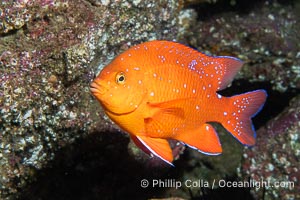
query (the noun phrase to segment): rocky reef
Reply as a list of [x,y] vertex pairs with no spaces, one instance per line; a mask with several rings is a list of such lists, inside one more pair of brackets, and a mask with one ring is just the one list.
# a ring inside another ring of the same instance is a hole
[[63,147],[72,143],[79,138],[83,138],[92,133],[111,129],[111,125],[104,116],[98,104],[92,100],[89,90],[89,83],[95,75],[95,73],[117,54],[134,44],[151,39],[161,38],[168,39],[176,38],[177,28],[177,17],[181,6],[175,1],[75,1],[62,0],[58,1],[30,0],[8,1],[1,1],[0,12],[0,82],[1,86],[0,97],[1,116],[0,121],[0,174],[0,195],[4,196],[14,193],[31,181],[35,171],[42,168],[55,157],[56,152]]
[[[221,199],[225,196],[232,196],[247,199],[299,199],[300,180],[299,169],[299,113],[300,71],[299,14],[300,2],[291,0],[287,1],[257,0],[253,2],[238,0],[180,0],[145,1],[135,0],[45,0],[3,0],[0,5],[0,199],[109,199],[134,198],[143,199],[172,197],[191,198],[208,198]],[[89,83],[102,68],[118,54],[135,44],[154,39],[176,40],[211,55],[228,55],[238,57],[246,63],[230,87],[221,93],[228,96],[260,88],[267,90],[269,97],[263,110],[253,121],[257,130],[257,145],[252,148],[245,148],[229,135],[221,126],[214,124],[221,138],[224,154],[217,157],[208,157],[190,149],[184,151],[184,146],[172,140],[173,153],[176,157],[175,168],[170,167],[156,158],[150,158],[134,146],[123,132],[105,116],[99,104],[90,96]],[[252,180],[257,181],[266,180],[273,184],[277,182],[294,184],[287,187],[241,188],[229,188],[211,187],[212,183],[219,180],[234,181]],[[196,181],[194,187],[153,187],[143,188],[140,183],[142,179],[153,180]]]
[[257,199],[265,198],[266,199],[300,199],[300,194],[296,191],[300,191],[300,176],[299,165],[300,147],[299,132],[300,126],[299,122],[300,118],[300,95],[291,100],[290,105],[278,116],[270,121],[263,127],[257,131],[258,136],[257,141],[257,145],[251,149],[246,150],[243,156],[244,158],[242,172],[249,176],[250,179],[259,182],[263,181],[267,184],[264,191],[262,189],[252,192]]

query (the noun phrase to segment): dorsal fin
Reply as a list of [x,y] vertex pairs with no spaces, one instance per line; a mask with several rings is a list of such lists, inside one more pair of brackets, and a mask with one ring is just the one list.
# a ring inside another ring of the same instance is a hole
[[[151,55],[156,55],[152,57],[153,62],[158,62],[160,67],[167,67],[169,71],[169,67],[176,67],[185,68],[195,73],[201,79],[208,84],[210,84],[215,91],[221,90],[227,87],[231,82],[236,74],[242,66],[243,62],[237,58],[226,56],[209,56],[189,47],[175,42],[167,41],[161,41],[152,41],[140,44],[146,48],[145,53],[154,52],[156,53]],[[158,57],[157,52],[159,52]]]
[[217,90],[221,90],[226,88],[232,81],[233,80],[235,75],[237,74],[241,67],[242,67],[243,63],[242,61],[236,58],[227,56],[221,56],[217,57],[214,57],[221,67],[222,74],[219,86],[217,89]]

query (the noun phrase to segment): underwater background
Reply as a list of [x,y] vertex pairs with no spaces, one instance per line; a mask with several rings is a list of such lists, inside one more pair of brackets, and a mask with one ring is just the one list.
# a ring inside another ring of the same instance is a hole
[[[292,199],[300,199],[300,23],[300,0],[257,0],[253,1],[233,0],[88,0],[5,0],[0,2],[0,199],[142,199]],[[257,133],[257,144],[250,149],[240,144],[218,124],[214,124],[220,134],[223,151],[222,156],[208,156],[171,141],[173,152],[176,156],[175,167],[171,167],[156,158],[151,158],[138,149],[130,140],[129,136],[112,123],[104,113],[100,105],[90,94],[89,85],[97,73],[117,55],[132,46],[143,42],[156,39],[177,41],[210,55],[234,56],[246,62],[231,85],[219,94],[230,96],[257,89],[265,89],[269,96],[263,109],[253,120]]]

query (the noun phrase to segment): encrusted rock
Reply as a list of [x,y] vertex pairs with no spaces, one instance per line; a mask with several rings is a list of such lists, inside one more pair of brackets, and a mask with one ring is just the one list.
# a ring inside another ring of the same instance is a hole
[[113,126],[106,120],[101,120],[102,112],[97,102],[92,100],[89,90],[89,83],[97,72],[110,60],[117,54],[134,44],[151,39],[172,39],[177,37],[177,18],[180,8],[179,2],[171,0],[157,1],[153,0],[143,1],[98,1],[40,0],[34,1],[30,0],[6,1],[0,3],[0,100],[0,142],[0,198],[16,192],[30,182],[35,170],[43,168],[49,161],[53,159],[57,150],[73,142],[77,139],[85,137],[91,133],[106,130]]
[[257,139],[257,144],[252,148],[245,151],[244,156],[244,161],[242,167],[243,178],[248,177],[253,181],[260,183],[264,181],[265,185],[257,188],[252,188],[253,195],[258,199],[264,198],[265,199],[299,199],[300,197],[299,193],[300,189],[300,172],[299,167],[300,145],[300,95],[291,100],[290,105],[287,109],[274,119],[270,120],[265,127],[263,127],[257,131],[258,138]]

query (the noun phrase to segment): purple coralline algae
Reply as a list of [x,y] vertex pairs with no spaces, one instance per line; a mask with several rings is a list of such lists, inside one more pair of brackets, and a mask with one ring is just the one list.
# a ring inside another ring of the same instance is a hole
[[11,1],[5,0],[0,2],[0,111],[0,197],[5,197],[17,192],[32,180],[36,170],[44,167],[55,156],[55,152],[79,138],[83,138],[93,132],[98,132],[110,129],[113,125],[106,119],[99,117],[103,115],[99,105],[92,98],[89,92],[89,84],[97,70],[116,55],[134,44],[151,39],[171,39],[176,38],[177,30],[177,20],[181,4],[176,1],[167,0],[161,1],[134,1],[120,0],[116,1],[46,0],[25,0]]
[[[174,162],[175,168],[160,166],[162,161],[147,156],[133,145],[122,131],[105,116],[98,102],[93,99],[89,91],[89,83],[99,71],[117,55],[135,44],[156,39],[176,40],[196,48],[206,54],[235,56],[246,62],[236,79],[239,87],[233,86],[235,92],[240,89],[248,89],[238,81],[245,80],[249,83],[268,84],[270,99],[274,91],[285,97],[287,92],[294,93],[300,90],[299,13],[299,2],[291,1],[281,4],[276,1],[256,1],[252,4],[245,1],[201,0],[145,0],[56,0],[3,0],[0,5],[0,198],[15,198],[28,195],[34,199],[51,199],[68,190],[74,179],[65,185],[65,171],[61,170],[72,166],[73,172],[92,176],[78,181],[81,187],[85,185],[86,190],[72,193],[102,199],[113,194],[118,197],[124,194],[139,194],[142,200],[153,196],[167,197],[175,195],[182,198],[201,197],[203,193],[214,193],[218,188],[209,189],[201,187],[185,188],[159,188],[160,195],[155,191],[145,189],[137,191],[139,179],[152,173],[163,178],[175,176],[176,180],[183,182],[187,180],[202,180],[210,183],[232,177],[258,181],[264,179],[273,184],[277,182],[294,183],[294,188],[276,187],[260,189],[251,188],[252,195],[258,199],[262,197],[266,198],[299,199],[299,158],[300,154],[299,135],[299,96],[293,99],[283,112],[273,119],[271,115],[261,123],[262,127],[257,132],[257,144],[254,148],[246,150],[220,126],[214,125],[218,130],[223,148],[223,156],[211,157],[192,150],[183,151],[185,146],[172,140],[173,156],[180,159]],[[55,161],[60,162],[59,167],[41,182],[35,183],[39,176],[49,166],[55,168]],[[85,181],[97,179],[91,187]],[[239,9],[239,3],[252,7]],[[78,143],[82,144],[82,148],[74,148]],[[81,158],[92,158],[90,162]],[[132,170],[126,171],[125,166]]]
[[289,4],[284,6],[275,2],[267,1],[255,2],[255,8],[250,10],[244,9],[245,11],[240,14],[232,11],[216,13],[210,17],[210,13],[204,9],[199,11],[198,15],[201,19],[202,15],[209,15],[204,21],[198,20],[195,25],[190,26],[190,30],[181,38],[191,45],[210,54],[236,56],[244,61],[245,65],[236,79],[247,79],[253,82],[270,82],[274,90],[283,92],[290,88],[300,88],[300,50],[298,33],[300,32],[299,17],[299,12],[296,6]]
[[242,165],[242,172],[246,178],[248,177],[253,181],[260,183],[265,182],[263,187],[252,188],[253,195],[258,199],[261,199],[264,195],[265,199],[299,199],[300,197],[299,190],[300,192],[300,171],[299,167],[300,147],[300,95],[291,100],[289,107],[284,110],[281,114],[274,119],[270,120],[266,125],[257,131],[257,143],[253,148],[249,149],[244,152],[244,161]]
[[[274,1],[262,1],[257,3],[250,9],[236,9],[232,6],[227,6],[227,11],[211,13],[213,9],[209,9],[199,6],[195,8],[189,7],[181,17],[186,15],[192,18],[185,22],[186,18],[182,18],[182,22],[186,27],[185,32],[180,36],[183,41],[208,54],[235,56],[246,62],[236,78],[235,90],[244,87],[242,80],[252,83],[267,83],[267,88],[271,87],[268,92],[270,95],[266,103],[266,108],[272,110],[279,109],[275,107],[269,107],[275,99],[282,98],[275,95],[289,91],[295,95],[300,88],[300,80],[299,37],[297,33],[300,31],[299,18],[299,2],[294,5],[288,3],[284,5]],[[252,195],[258,199],[265,197],[269,199],[279,198],[286,199],[299,199],[299,154],[300,150],[299,141],[299,98],[294,98],[290,106],[286,105],[286,110],[281,113],[278,118],[272,119],[271,115],[266,115],[264,121],[271,120],[266,126],[257,131],[258,141],[254,148],[247,150],[243,159],[239,156],[241,152],[239,146],[235,146],[235,141],[231,141],[232,148],[226,149],[226,143],[231,140],[222,138],[227,133],[220,131],[221,139],[224,149],[224,154],[222,158],[206,157],[190,151],[188,161],[188,165],[191,170],[184,172],[185,177],[199,177],[209,181],[223,179],[227,176],[234,177],[234,169],[240,172],[240,160],[244,160],[242,172],[249,176],[240,176],[240,180],[252,180],[256,181],[267,180],[274,186],[274,182],[280,181],[288,187],[282,187],[264,188],[257,191],[253,188],[251,189]],[[287,99],[290,94],[286,93],[283,98]],[[295,184],[294,187],[289,187],[288,183]],[[271,112],[267,110],[263,107],[263,112]]]

